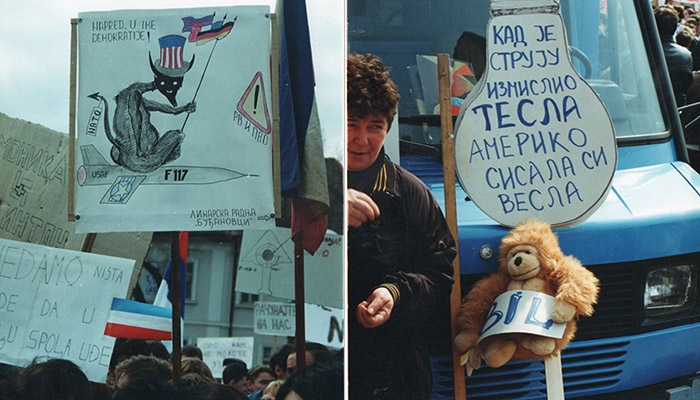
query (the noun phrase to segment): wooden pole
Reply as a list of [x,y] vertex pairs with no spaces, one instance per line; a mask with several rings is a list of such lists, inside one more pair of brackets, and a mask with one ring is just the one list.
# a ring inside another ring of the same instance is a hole
[[181,322],[180,324],[181,308],[180,277],[180,247],[179,232],[171,232],[171,264],[170,287],[172,295],[172,352],[171,356],[173,371],[173,383],[176,387],[179,384],[181,376]]
[[296,328],[295,333],[295,344],[297,357],[296,361],[297,371],[306,365],[305,360],[305,306],[304,283],[304,250],[303,245],[304,231],[300,230],[293,238],[294,243],[295,289]]
[[561,361],[561,356],[560,352],[556,352],[556,353],[544,359],[546,380],[547,396],[547,400],[565,400],[563,385],[563,379]]
[[[461,304],[461,292],[459,258],[458,235],[456,212],[456,198],[454,152],[454,140],[451,98],[450,73],[449,56],[445,54],[438,54],[438,72],[442,137],[442,149],[445,202],[445,214],[450,231],[457,245],[457,255],[453,262],[453,273],[454,283],[450,297],[451,313],[451,339],[457,335],[455,323],[456,316]],[[453,348],[453,366],[455,399],[466,399],[466,392],[465,370],[460,363],[460,354]]]
[[273,146],[273,180],[274,202],[275,218],[282,218],[281,176],[280,142],[279,111],[279,84],[281,40],[280,31],[276,14],[274,12],[271,16],[271,100],[272,122]]
[[75,221],[75,177],[74,173],[75,169],[75,151],[76,129],[76,98],[77,76],[77,31],[78,19],[74,18],[71,21],[70,69],[69,86],[69,143],[68,170],[69,170],[67,211],[68,221],[72,222]]

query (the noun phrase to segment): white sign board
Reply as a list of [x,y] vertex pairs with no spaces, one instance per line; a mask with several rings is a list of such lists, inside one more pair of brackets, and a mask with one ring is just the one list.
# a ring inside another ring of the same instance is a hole
[[126,294],[135,261],[0,239],[0,362],[21,366],[27,365],[36,357],[66,358],[77,364],[92,382],[105,382],[115,338],[103,335],[113,296],[123,298]]
[[541,336],[556,338],[561,338],[567,325],[556,323],[550,318],[554,304],[554,297],[538,292],[526,290],[511,290],[503,293],[497,297],[492,306],[479,338],[478,342],[489,336],[506,333],[528,333]]
[[[343,348],[343,310],[306,303],[305,308],[305,334],[307,341],[319,343],[331,348]],[[263,335],[286,336],[294,336],[296,331],[296,311],[294,303],[259,302],[255,302],[255,310],[254,333]]]
[[221,378],[224,367],[222,362],[227,358],[237,358],[243,361],[250,367],[253,361],[253,353],[254,337],[210,337],[208,338],[197,338],[197,346],[202,350],[203,356],[203,360],[210,369],[215,378]]
[[[526,7],[522,10],[502,10],[501,14],[493,13],[488,27],[486,72],[462,106],[456,129],[455,152],[456,171],[460,184],[478,207],[500,224],[512,227],[532,216],[556,226],[572,225],[583,221],[601,205],[609,191],[617,160],[616,142],[612,122],[602,102],[591,88],[577,73],[571,64],[565,30],[557,5],[551,12],[535,13]],[[518,5],[527,5],[527,0]]]
[[[237,291],[256,294],[268,295],[284,299],[294,299],[294,244],[291,239],[291,230],[287,228],[276,228],[271,230],[247,231],[243,234],[236,286]],[[343,236],[335,234],[326,234],[324,241],[313,256],[304,251],[305,302],[339,308],[343,308]]]
[[254,333],[262,335],[285,336],[295,336],[295,316],[296,318],[295,305],[292,303],[266,302],[256,302],[254,308]]
[[78,27],[79,57],[76,166],[76,232],[91,232],[259,229],[274,226],[270,92],[270,15],[268,6],[234,7],[157,10],[132,10],[80,13]]

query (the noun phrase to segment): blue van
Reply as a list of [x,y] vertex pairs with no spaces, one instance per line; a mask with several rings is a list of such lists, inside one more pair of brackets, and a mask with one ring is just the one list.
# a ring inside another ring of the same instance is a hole
[[[649,0],[561,0],[560,12],[565,23],[574,67],[603,100],[615,127],[618,161],[607,200],[584,222],[574,227],[556,229],[564,253],[574,255],[601,280],[601,292],[593,317],[580,319],[576,338],[561,355],[566,398],[610,398],[622,392],[664,382],[673,388],[680,379],[700,372],[700,304],[698,300],[698,270],[700,262],[700,176],[688,163],[688,153]],[[467,77],[473,85],[484,71],[486,27],[489,19],[489,0],[348,0],[348,51],[377,54],[390,68],[401,95],[398,117],[402,165],[414,173],[428,185],[440,202],[444,202],[439,119],[436,113],[437,96],[431,76],[431,57],[443,52],[451,55],[455,61],[467,64],[474,77]],[[471,202],[457,182],[457,208],[462,296],[466,295],[473,283],[496,269],[498,244],[508,230],[496,223]],[[509,363],[497,369],[482,367],[466,380],[468,399],[546,399],[546,388],[543,361]],[[433,399],[454,399],[449,311],[436,315],[429,338],[434,384]]]

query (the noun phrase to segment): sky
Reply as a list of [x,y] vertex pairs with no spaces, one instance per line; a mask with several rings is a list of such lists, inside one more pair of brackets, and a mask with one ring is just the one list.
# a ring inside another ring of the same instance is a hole
[[[165,0],[0,0],[0,8],[4,21],[0,28],[0,112],[12,117],[40,124],[57,131],[68,133],[70,41],[70,20],[77,17],[79,12],[136,9],[186,8],[243,5],[269,5],[274,12],[275,0],[207,0],[201,1]],[[307,0],[307,4],[315,72],[317,102],[324,141],[324,155],[342,160],[342,134],[345,123],[342,109],[344,88],[344,46],[337,45],[344,42],[345,31],[344,2],[332,0]]]

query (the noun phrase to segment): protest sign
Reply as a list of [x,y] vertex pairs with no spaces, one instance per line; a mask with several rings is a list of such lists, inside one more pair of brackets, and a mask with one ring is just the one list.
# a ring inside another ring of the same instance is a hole
[[0,362],[22,366],[27,365],[36,357],[47,357],[68,359],[77,364],[92,382],[105,382],[115,338],[103,335],[108,313],[113,297],[125,297],[135,261],[0,239]]
[[[455,151],[456,171],[460,184],[478,207],[497,222],[511,227],[531,216],[557,226],[573,225],[586,219],[603,203],[609,191],[617,160],[616,142],[612,122],[601,100],[574,69],[571,63],[563,22],[557,12],[528,13],[527,19],[504,6],[505,10],[489,21],[487,44],[487,70],[462,107],[456,128]],[[528,1],[519,4],[527,9]]]
[[[0,200],[0,238],[44,245],[71,250],[82,250],[86,239],[86,234],[75,234],[75,223],[67,220],[68,179],[69,175],[68,160],[68,138],[66,134],[51,130],[40,125],[8,117],[0,112]],[[136,261],[131,288],[134,283],[151,242],[152,232],[123,232],[97,235],[89,251],[93,253],[132,259]]]
[[295,305],[291,303],[267,302],[256,302],[254,308],[254,333],[262,335],[287,336],[294,336],[295,332]]
[[[269,295],[285,299],[294,299],[294,266],[293,262],[294,244],[291,240],[291,230],[287,228],[276,228],[271,230],[257,231],[246,231],[243,235],[237,275],[236,290],[248,293]],[[343,236],[335,234],[326,234],[322,244],[313,256],[304,251],[305,302],[339,308],[343,308]]]
[[555,323],[550,318],[555,301],[553,297],[543,293],[526,290],[513,290],[500,294],[494,302],[479,337],[478,342],[492,335],[507,333],[528,333],[546,337],[561,338],[567,325]]
[[[319,343],[331,348],[343,348],[343,310],[307,303],[305,307],[305,325],[306,341]],[[255,334],[281,336],[294,336],[296,327],[296,311],[294,303],[260,302],[255,302],[255,313],[254,330]]]
[[221,378],[223,370],[223,361],[227,358],[237,358],[245,362],[249,368],[252,366],[254,337],[206,337],[197,339],[197,346],[202,350],[203,360],[210,369],[215,378]]
[[270,13],[267,5],[159,10],[130,10],[79,13],[78,22],[78,67],[76,171],[75,200],[76,232],[100,232],[259,229],[274,226],[270,97]]

